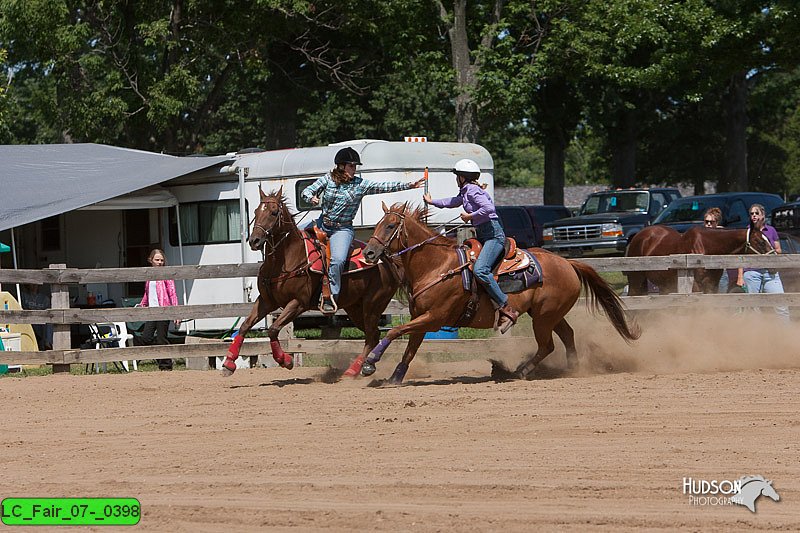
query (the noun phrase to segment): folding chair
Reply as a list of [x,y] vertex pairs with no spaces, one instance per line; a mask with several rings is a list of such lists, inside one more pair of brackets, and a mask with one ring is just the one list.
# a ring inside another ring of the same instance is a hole
[[[95,349],[100,349],[112,347],[117,347],[124,348],[129,340],[133,338],[132,334],[128,333],[126,322],[114,322],[112,323],[98,323],[89,325],[90,339],[86,342],[89,346],[94,345]],[[101,363],[97,364],[86,364],[86,373],[92,371],[98,373],[101,371],[107,371],[107,363]],[[112,363],[118,370],[128,372],[130,371],[128,360],[121,361],[122,367],[116,361]],[[138,370],[137,360],[132,360],[132,366],[134,370]]]

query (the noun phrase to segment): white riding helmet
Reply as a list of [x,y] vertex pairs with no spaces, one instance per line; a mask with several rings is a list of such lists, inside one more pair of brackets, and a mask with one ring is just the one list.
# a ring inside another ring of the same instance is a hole
[[469,176],[477,174],[478,176],[481,172],[481,169],[475,161],[470,159],[462,159],[457,161],[454,168],[453,167],[452,172],[456,174],[461,174]]

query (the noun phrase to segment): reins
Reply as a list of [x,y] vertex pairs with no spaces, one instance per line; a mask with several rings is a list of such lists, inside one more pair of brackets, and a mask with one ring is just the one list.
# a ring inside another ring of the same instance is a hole
[[[467,225],[466,223],[461,223],[447,231],[443,231],[447,224],[459,219],[460,215],[434,228],[434,230],[438,229],[435,234],[420,242],[410,246],[405,245],[400,241],[401,246],[407,246],[403,249],[393,254],[388,254],[387,251],[389,244],[400,235],[401,229],[406,237],[406,244],[408,239],[405,229],[405,225],[406,213],[392,213],[400,218],[400,222],[391,235],[385,242],[376,235],[371,236],[383,247],[383,255],[385,255],[389,263],[393,259],[429,243],[435,239]],[[469,262],[438,275],[438,277],[414,293],[409,295],[410,305],[412,305],[415,298],[432,287],[460,272],[469,266]]]
[[[446,231],[443,231],[447,224],[460,218],[460,215],[434,228],[434,231],[439,228],[434,235],[414,245],[405,248],[393,254],[386,256],[389,258],[394,258],[411,251],[428,243],[441,236],[445,236],[451,232],[467,225],[466,223],[461,223]],[[385,245],[377,236],[373,236],[385,249],[394,238],[400,229],[400,228],[404,226],[405,218],[405,214],[393,213],[401,217],[401,222],[396,230],[388,240]]]

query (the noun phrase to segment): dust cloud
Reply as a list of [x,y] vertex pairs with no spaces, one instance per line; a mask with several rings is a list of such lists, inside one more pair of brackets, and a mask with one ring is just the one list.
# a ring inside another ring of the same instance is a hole
[[[577,305],[567,317],[575,332],[580,367],[579,374],[596,374],[620,372],[655,373],[713,372],[768,368],[800,368],[800,329],[795,322],[782,323],[772,309],[738,311],[726,308],[677,308],[664,311],[639,311],[630,313],[641,326],[642,334],[639,340],[628,344],[619,336],[605,317],[601,315],[594,316]],[[563,345],[556,339],[556,351],[543,362],[549,367],[565,365]]]

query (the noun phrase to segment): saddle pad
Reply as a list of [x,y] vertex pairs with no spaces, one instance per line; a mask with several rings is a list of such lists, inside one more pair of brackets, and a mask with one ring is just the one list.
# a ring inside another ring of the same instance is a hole
[[543,283],[543,279],[541,266],[535,256],[527,250],[522,250],[528,257],[530,263],[527,269],[517,271],[500,275],[498,280],[498,284],[501,290],[505,293],[513,293],[522,291],[534,285]]
[[[307,256],[311,272],[323,274],[323,265],[321,253],[316,240],[304,234],[304,239]],[[367,244],[361,241],[354,240],[354,245],[358,246],[357,248],[351,247],[351,254],[348,267],[343,274],[355,272],[374,267],[376,265],[367,264],[363,255],[363,247]]]
[[[471,290],[471,280],[472,272],[470,268],[465,268],[461,270],[461,274],[462,286],[465,291],[470,292]],[[467,263],[467,251],[464,247],[458,246],[456,250],[459,262],[459,266],[462,266]]]

